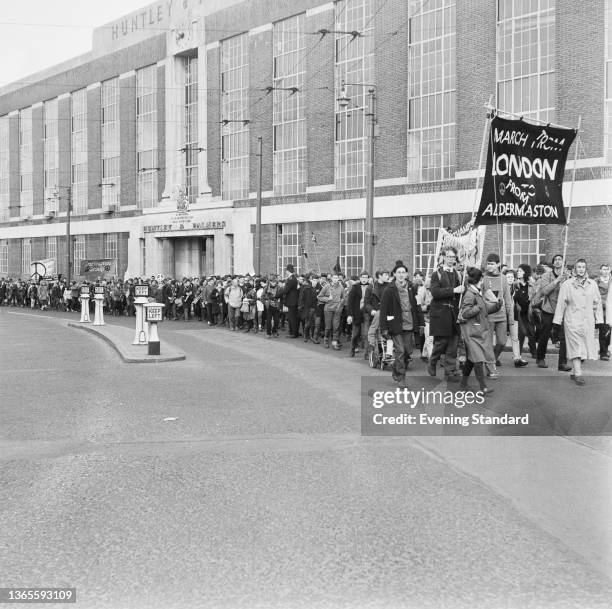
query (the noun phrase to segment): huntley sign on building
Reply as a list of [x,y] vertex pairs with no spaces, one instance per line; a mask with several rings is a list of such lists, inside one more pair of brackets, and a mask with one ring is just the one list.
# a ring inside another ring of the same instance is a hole
[[[612,259],[612,89],[611,0],[466,1],[346,0],[325,3],[319,0],[161,0],[95,29],[91,52],[0,89],[0,276],[30,275],[33,260],[55,260],[58,273],[67,273],[66,207],[71,204],[72,271],[78,275],[83,260],[116,260],[119,276],[164,275],[175,276],[253,272],[256,255],[256,205],[261,166],[261,271],[280,272],[290,262],[299,270],[330,270],[338,260],[347,274],[358,273],[364,264],[368,151],[369,89],[373,89],[376,127],[374,163],[374,268],[387,267],[400,257],[416,270],[431,267],[440,227],[456,229],[468,221],[481,194],[476,185],[487,101],[491,95],[498,109],[572,128],[582,116],[568,253],[569,258],[586,257],[592,267]],[[512,214],[535,223],[487,225],[483,250],[500,252],[508,264],[533,263],[562,249],[564,226],[546,224],[567,207],[575,144],[564,169],[552,153],[561,142],[550,128],[527,140],[526,131],[497,129],[494,145],[533,146],[534,155],[495,150],[496,194],[488,215]],[[552,184],[566,171],[561,194],[540,207],[533,205],[527,174]]]

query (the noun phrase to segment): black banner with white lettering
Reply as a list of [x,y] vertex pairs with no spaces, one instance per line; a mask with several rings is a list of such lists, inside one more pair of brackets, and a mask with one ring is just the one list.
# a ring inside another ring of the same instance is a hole
[[474,225],[487,225],[499,223],[538,224],[567,224],[562,196],[562,186],[567,154],[576,134],[575,130],[528,124],[521,120],[511,120],[495,117],[491,122],[487,161],[481,200]]

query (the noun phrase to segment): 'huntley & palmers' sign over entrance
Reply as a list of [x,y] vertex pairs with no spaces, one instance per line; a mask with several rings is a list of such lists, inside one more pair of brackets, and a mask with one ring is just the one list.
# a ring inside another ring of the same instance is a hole
[[566,220],[562,196],[562,185],[568,151],[576,135],[574,130],[533,125],[520,120],[511,120],[495,117],[491,122],[487,162],[481,201],[475,220],[476,225],[503,223],[538,224],[566,224]]

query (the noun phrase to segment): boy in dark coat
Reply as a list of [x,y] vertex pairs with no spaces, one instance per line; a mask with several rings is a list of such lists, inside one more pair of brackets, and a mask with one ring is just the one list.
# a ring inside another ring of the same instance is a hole
[[414,289],[407,280],[408,269],[402,262],[398,261],[393,271],[395,279],[388,284],[382,295],[380,311],[380,327],[383,338],[393,340],[395,359],[393,369],[393,379],[402,387],[406,387],[406,372],[408,361],[414,345],[414,333],[424,333],[424,320],[422,310],[417,304]]

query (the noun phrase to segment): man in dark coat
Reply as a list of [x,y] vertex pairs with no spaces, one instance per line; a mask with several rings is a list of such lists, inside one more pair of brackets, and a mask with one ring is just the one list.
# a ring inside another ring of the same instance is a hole
[[298,327],[298,280],[295,274],[294,266],[292,264],[288,264],[286,268],[289,274],[286,279],[283,295],[284,295],[284,304],[288,309],[287,317],[289,329],[289,338],[299,338]]
[[433,347],[428,367],[428,373],[432,376],[436,376],[438,361],[443,353],[445,356],[444,366],[446,380],[455,382],[461,380],[455,370],[459,335],[460,331],[457,321],[460,296],[465,290],[460,276],[455,267],[457,260],[457,251],[452,247],[446,247],[443,251],[443,265],[433,272],[431,279],[430,290],[432,298],[430,305],[430,325],[429,334],[434,337]]
[[393,340],[394,355],[393,378],[401,387],[406,387],[406,373],[408,361],[414,345],[414,333],[422,333],[424,329],[424,320],[421,308],[417,304],[414,289],[407,280],[408,269],[400,260],[392,271],[395,278],[386,288],[382,294],[380,313],[380,327],[383,338]]
[[348,296],[347,305],[347,323],[352,325],[350,356],[354,357],[360,343],[364,344],[366,340],[369,323],[369,316],[365,309],[365,298],[370,280],[368,271],[362,271],[359,282],[355,282],[351,288]]

